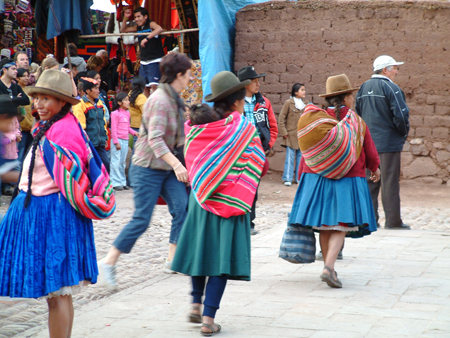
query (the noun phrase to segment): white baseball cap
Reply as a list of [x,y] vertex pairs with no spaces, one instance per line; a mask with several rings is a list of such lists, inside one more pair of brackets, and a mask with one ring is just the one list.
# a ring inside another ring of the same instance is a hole
[[381,70],[384,68],[391,66],[398,66],[404,64],[404,62],[399,62],[395,61],[395,59],[390,56],[386,55],[383,55],[376,58],[373,64],[373,69],[374,71]]

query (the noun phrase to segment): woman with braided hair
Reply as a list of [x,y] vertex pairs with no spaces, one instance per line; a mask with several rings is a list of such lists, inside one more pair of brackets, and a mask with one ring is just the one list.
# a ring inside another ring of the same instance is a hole
[[[92,220],[84,215],[83,210],[74,206],[73,202],[74,196],[69,199],[59,177],[65,178],[74,171],[58,172],[58,167],[64,167],[69,163],[76,165],[85,172],[87,167],[92,167],[91,159],[92,154],[86,144],[86,139],[76,117],[71,112],[71,107],[80,101],[72,97],[72,84],[69,75],[57,70],[45,70],[34,87],[29,87],[27,93],[34,98],[34,103],[40,118],[32,131],[34,138],[31,149],[25,158],[19,184],[19,193],[12,203],[0,226],[0,296],[32,298],[46,297],[49,309],[49,325],[50,337],[70,337],[74,315],[72,296],[85,284],[96,283],[98,274]],[[57,162],[62,154],[68,156],[75,164],[66,159],[62,162]],[[73,184],[71,180],[65,180],[65,184]]]
[[366,167],[372,172],[372,181],[380,180],[379,159],[375,146],[365,122],[351,110],[354,100],[353,93],[359,88],[352,88],[349,78],[344,74],[327,78],[326,93],[318,96],[324,97],[328,104],[328,108],[324,110],[312,104],[307,105],[298,122],[298,141],[302,156],[300,167],[301,176],[289,220],[290,225],[312,229],[320,234],[319,239],[325,267],[319,277],[331,287],[340,289],[342,285],[334,268],[338,254],[343,245],[345,237],[359,238],[368,235],[377,229],[373,207],[365,176]]

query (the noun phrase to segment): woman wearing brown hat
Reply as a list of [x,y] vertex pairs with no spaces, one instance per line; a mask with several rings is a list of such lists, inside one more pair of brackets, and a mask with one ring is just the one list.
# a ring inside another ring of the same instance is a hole
[[342,284],[334,269],[336,259],[346,237],[359,238],[377,230],[375,218],[367,183],[365,179],[365,169],[368,168],[372,173],[372,180],[378,181],[380,176],[378,155],[368,129],[363,120],[351,110],[354,101],[353,92],[359,89],[352,87],[345,73],[327,78],[326,93],[320,96],[325,98],[329,108],[323,110],[312,104],[307,105],[298,123],[299,146],[302,152],[301,169],[301,177],[289,220],[289,224],[312,229],[320,234],[319,238],[325,266],[320,277],[331,287],[341,288]]
[[[72,82],[70,76],[58,70],[45,70],[34,87],[29,87],[26,92],[34,98],[34,103],[40,118],[32,131],[34,138],[31,149],[24,160],[23,169],[19,182],[19,193],[12,203],[0,226],[0,296],[31,298],[47,297],[49,312],[49,325],[50,337],[70,337],[74,314],[72,299],[72,295],[78,292],[83,285],[96,282],[98,274],[92,220],[86,216],[80,206],[75,209],[73,200],[78,200],[79,194],[68,197],[67,185],[73,190],[86,191],[72,176],[73,172],[84,179],[86,170],[100,170],[103,174],[107,169],[95,167],[92,161],[93,151],[91,146],[87,147],[87,140],[75,116],[70,112],[72,105],[79,101],[72,97]],[[110,205],[109,216],[112,212],[114,205]],[[100,177],[108,182],[108,175]],[[59,161],[64,158],[64,165]]]
[[[185,157],[192,190],[189,200],[188,213],[180,235],[176,254],[171,269],[191,276],[193,289],[192,310],[188,320],[195,323],[202,323],[201,334],[209,337],[221,331],[221,327],[213,321],[228,279],[243,280],[250,280],[250,212],[265,161],[264,151],[256,128],[242,115],[244,108],[245,87],[251,80],[240,81],[235,75],[225,70],[215,75],[211,82],[212,94],[206,96],[205,101],[214,103],[214,112],[209,111],[205,105],[193,110],[191,114],[192,121],[187,121],[185,125],[186,134]],[[200,311],[204,292],[203,318]],[[204,116],[199,116],[199,112],[203,112]]]

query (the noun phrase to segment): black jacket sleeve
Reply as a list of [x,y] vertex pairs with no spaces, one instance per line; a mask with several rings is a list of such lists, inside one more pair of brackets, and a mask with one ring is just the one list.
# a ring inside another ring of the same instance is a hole
[[392,114],[393,114],[393,120],[394,124],[401,134],[406,138],[408,135],[410,127],[409,122],[409,109],[405,101],[405,96],[403,92],[399,87],[394,84],[384,82],[385,89],[384,87],[385,94],[389,101]]
[[[30,100],[26,93],[23,90],[18,84],[16,87],[17,95],[13,98],[13,102],[18,105],[23,106],[29,105],[30,104]],[[19,98],[19,94],[21,94],[20,96]]]

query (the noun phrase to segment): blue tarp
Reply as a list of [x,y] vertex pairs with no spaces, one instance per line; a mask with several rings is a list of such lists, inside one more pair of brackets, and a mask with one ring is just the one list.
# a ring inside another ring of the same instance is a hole
[[211,93],[210,86],[210,81],[214,75],[221,71],[227,70],[232,72],[234,54],[235,34],[235,14],[242,8],[250,4],[266,2],[268,0],[199,0],[198,10],[199,24],[199,49],[202,71],[202,81],[203,95],[205,96]]

